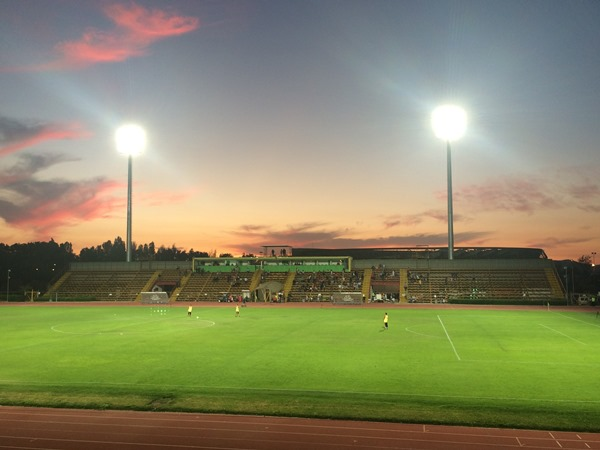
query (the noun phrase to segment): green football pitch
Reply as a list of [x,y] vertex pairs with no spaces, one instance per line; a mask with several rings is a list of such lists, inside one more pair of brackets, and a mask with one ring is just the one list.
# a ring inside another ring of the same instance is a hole
[[383,309],[366,307],[296,308],[278,305],[243,307],[238,318],[231,306],[195,306],[190,318],[186,306],[89,306],[4,306],[0,308],[0,404],[87,408],[160,410],[275,415],[587,431],[600,431],[600,390],[597,375],[600,371],[600,321],[595,312],[565,311],[542,308],[538,310],[494,310],[420,309],[393,307],[388,311],[390,319],[388,331],[383,328]]

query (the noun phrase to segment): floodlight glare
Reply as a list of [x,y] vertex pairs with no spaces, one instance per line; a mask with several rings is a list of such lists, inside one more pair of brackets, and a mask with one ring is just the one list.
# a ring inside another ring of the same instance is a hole
[[146,143],[146,134],[143,128],[138,125],[132,124],[127,124],[118,128],[115,134],[116,145],[118,152],[126,155],[137,156],[144,150]]
[[459,139],[465,134],[467,123],[467,115],[463,109],[454,105],[444,105],[436,108],[431,115],[431,123],[436,137],[447,142],[451,142]]

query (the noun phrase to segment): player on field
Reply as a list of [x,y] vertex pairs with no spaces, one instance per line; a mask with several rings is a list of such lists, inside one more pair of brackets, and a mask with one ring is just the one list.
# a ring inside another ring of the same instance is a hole
[[385,313],[384,314],[383,322],[384,326],[384,330],[387,330],[388,328],[388,320],[389,320],[387,312]]

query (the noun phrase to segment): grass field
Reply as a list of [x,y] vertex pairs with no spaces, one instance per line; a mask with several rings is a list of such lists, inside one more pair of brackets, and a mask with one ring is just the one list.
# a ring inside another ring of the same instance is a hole
[[100,306],[4,306],[0,308],[0,404],[95,408],[193,411],[336,418],[586,431],[600,431],[600,389],[597,378],[600,368],[600,318],[590,312],[547,310],[483,310],[390,308],[390,329],[382,330],[383,309],[366,308],[294,308],[275,305],[260,307],[251,305],[235,317],[233,307],[195,307],[191,318],[187,316],[186,307]]

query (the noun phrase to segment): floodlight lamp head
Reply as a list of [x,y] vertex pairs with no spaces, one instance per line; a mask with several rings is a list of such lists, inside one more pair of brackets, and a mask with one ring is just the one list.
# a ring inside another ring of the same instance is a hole
[[465,112],[461,107],[453,105],[443,105],[436,108],[431,115],[431,122],[434,133],[440,139],[449,142],[455,141],[461,138],[465,133],[467,125],[467,116]]
[[146,134],[144,129],[138,125],[134,124],[127,124],[118,128],[115,134],[115,139],[118,152],[128,156],[136,156],[142,153],[146,144]]

